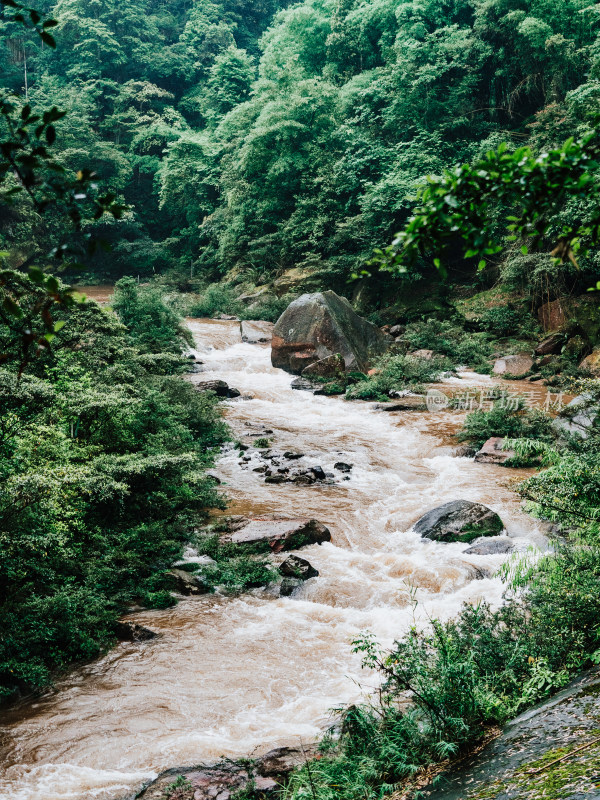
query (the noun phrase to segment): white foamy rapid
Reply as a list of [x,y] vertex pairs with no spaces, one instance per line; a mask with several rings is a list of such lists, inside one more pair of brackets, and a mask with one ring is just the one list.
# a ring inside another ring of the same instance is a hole
[[543,544],[545,538],[534,522],[520,511],[518,500],[507,485],[513,471],[452,457],[450,436],[461,420],[449,410],[432,413],[375,411],[370,405],[291,390],[291,376],[270,366],[269,347],[241,343],[236,322],[189,321],[205,371],[193,380],[223,379],[251,398],[227,402],[227,417],[238,437],[252,443],[259,423],[273,431],[273,448],[303,452],[306,466],[320,465],[328,472],[338,460],[354,464],[349,480],[330,486],[267,485],[253,463],[241,465],[237,451],[227,451],[217,466],[235,513],[274,512],[315,517],[331,527],[333,542],[301,551],[320,572],[294,598],[277,598],[259,590],[234,599],[213,595],[183,601],[174,609],[137,613],[131,618],[159,632],[161,637],[142,644],[122,643],[104,658],[73,673],[45,697],[6,711],[0,725],[0,797],[15,800],[71,800],[124,797],[161,769],[229,756],[241,756],[312,738],[327,724],[329,708],[354,701],[374,684],[375,677],[361,672],[358,656],[352,654],[351,641],[367,629],[388,645],[416,619],[454,616],[464,602],[501,601],[502,583],[493,575],[505,556],[465,556],[465,545],[434,543],[414,535],[410,527],[421,514],[441,503],[459,498],[483,502],[498,512],[518,545]]

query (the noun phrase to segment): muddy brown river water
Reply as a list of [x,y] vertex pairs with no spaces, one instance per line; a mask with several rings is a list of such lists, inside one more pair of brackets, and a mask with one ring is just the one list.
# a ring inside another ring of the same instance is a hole
[[[411,526],[422,513],[441,503],[460,498],[483,502],[498,512],[518,547],[545,546],[542,528],[520,510],[519,500],[509,487],[510,479],[524,473],[453,457],[450,435],[460,425],[460,415],[450,411],[385,413],[366,403],[350,403],[290,389],[292,376],[271,367],[269,347],[241,343],[238,322],[189,321],[205,371],[192,379],[222,378],[253,399],[226,401],[226,416],[239,438],[249,434],[249,423],[261,423],[273,430],[274,447],[306,453],[306,462],[331,471],[336,460],[354,464],[350,479],[333,486],[266,485],[262,475],[242,466],[235,451],[224,452],[217,468],[234,513],[273,512],[316,517],[331,528],[333,542],[304,549],[302,553],[321,573],[292,598],[277,598],[260,589],[239,597],[214,595],[184,600],[174,609],[137,613],[130,618],[159,632],[161,637],[141,644],[122,643],[100,660],[74,671],[43,697],[14,706],[0,719],[0,798],[8,800],[105,800],[127,796],[161,769],[229,756],[257,754],[278,745],[310,741],[328,724],[330,708],[355,701],[374,685],[375,678],[363,672],[350,642],[367,629],[388,645],[416,619],[453,616],[464,602],[500,602],[503,584],[493,575],[506,556],[465,556],[464,545],[429,542],[411,533]],[[473,375],[472,380],[483,386],[491,379]],[[482,568],[489,577],[475,579]]]

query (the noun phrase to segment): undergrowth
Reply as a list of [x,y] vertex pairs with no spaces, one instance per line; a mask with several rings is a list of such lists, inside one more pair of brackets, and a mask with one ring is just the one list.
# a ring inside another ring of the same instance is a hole
[[433,350],[438,355],[447,357],[452,362],[452,366],[465,365],[485,374],[490,373],[490,360],[492,353],[492,346],[486,333],[468,332],[458,325],[446,320],[429,319],[425,321],[413,323],[408,326],[403,338],[405,339],[412,350],[427,349]]
[[490,409],[477,409],[468,414],[458,438],[470,444],[479,449],[490,437],[498,437],[514,439],[534,439],[542,442],[549,443],[553,441],[552,418],[546,413],[540,409],[526,407],[522,398],[511,398],[504,396],[496,400]]
[[435,356],[429,360],[423,358],[407,355],[387,356],[380,360],[376,366],[374,374],[366,376],[347,389],[346,394],[347,399],[374,400],[386,400],[396,392],[407,390],[417,391],[422,390],[423,384],[438,381],[442,373],[452,368],[451,361],[441,356]]
[[239,291],[226,284],[210,284],[202,293],[191,298],[185,298],[185,304],[184,313],[188,316],[200,318],[211,318],[221,314],[234,316],[241,320],[260,320],[276,322],[295,297],[295,295],[286,295],[282,297],[276,297],[272,295],[260,296],[254,302],[249,305],[238,300]]

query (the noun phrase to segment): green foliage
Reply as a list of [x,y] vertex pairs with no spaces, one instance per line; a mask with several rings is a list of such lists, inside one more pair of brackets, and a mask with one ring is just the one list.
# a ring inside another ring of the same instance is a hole
[[564,454],[554,465],[524,482],[519,489],[522,496],[533,503],[537,512],[550,519],[569,525],[586,523],[599,530],[596,520],[600,520],[600,460],[597,449],[597,436],[593,442],[585,446],[581,451]]
[[377,364],[375,374],[363,378],[347,389],[346,398],[352,400],[386,400],[395,392],[400,392],[409,389],[416,391],[422,389],[422,384],[438,381],[441,373],[452,368],[452,363],[442,356],[435,356],[430,360],[413,356],[398,355],[385,357]]
[[[550,237],[558,240],[573,218],[582,221],[572,232],[582,234],[593,224],[595,195],[582,183],[592,142],[555,147],[570,132],[586,136],[597,106],[597,18],[577,0],[524,0],[518,6],[474,0],[417,2],[305,0],[292,5],[288,0],[225,0],[158,7],[147,0],[107,1],[92,10],[81,0],[61,0],[49,14],[23,17],[38,33],[24,38],[23,26],[7,17],[1,25],[6,47],[0,48],[0,67],[7,92],[27,93],[32,114],[41,118],[53,106],[68,112],[66,117],[47,123],[56,134],[52,158],[59,167],[89,176],[97,170],[115,204],[130,207],[118,224],[93,221],[84,233],[101,233],[113,245],[110,257],[100,253],[94,269],[117,277],[135,270],[146,277],[156,271],[213,281],[233,269],[260,269],[268,280],[289,267],[318,266],[330,285],[344,285],[349,275],[360,272],[365,260],[409,220],[416,192],[425,175],[435,175],[424,196],[442,229],[461,209],[472,218],[463,232],[476,239],[487,225],[494,232],[468,245],[473,252],[499,246],[504,215],[540,214],[542,228],[554,214]],[[33,241],[49,252],[60,220],[52,210],[42,224],[30,204],[17,202],[9,225],[0,225],[0,240],[8,240],[13,254]],[[419,255],[408,266],[413,276],[427,272],[428,244],[413,221],[415,240],[406,244]],[[498,151],[501,139],[526,140],[530,134],[534,150]],[[56,53],[40,48],[38,34],[48,37],[56,15]],[[521,193],[518,176],[527,176],[528,192]],[[493,191],[497,167],[505,180]],[[465,160],[481,167],[453,169]],[[515,195],[524,208],[512,208]],[[558,255],[570,254],[566,242]]]
[[523,312],[509,306],[499,306],[486,309],[479,319],[481,326],[495,336],[500,337],[517,336],[522,329],[523,319]]
[[467,332],[461,327],[449,321],[442,321],[435,319],[429,319],[423,322],[413,323],[408,326],[404,337],[412,350],[429,349],[452,360],[454,366],[463,365],[470,366],[484,373],[489,372],[492,348],[485,334]]
[[195,298],[187,307],[187,312],[189,316],[201,318],[210,318],[222,313],[233,316],[238,316],[242,313],[243,307],[242,303],[236,300],[236,294],[232,287],[221,284],[211,284],[199,297]]
[[[537,155],[528,147],[517,148],[512,153],[504,143],[472,164],[464,164],[446,172],[440,177],[430,177],[426,186],[420,190],[416,212],[388,250],[378,256],[382,268],[402,271],[405,264],[424,252],[434,252],[436,266],[442,268],[439,254],[447,243],[459,237],[464,241],[466,258],[480,258],[479,267],[485,267],[485,257],[494,256],[503,249],[503,243],[490,223],[498,207],[509,209],[503,220],[509,242],[531,237],[534,246],[545,243],[549,235],[555,235],[554,255],[561,260],[568,258],[576,264],[576,254],[584,247],[583,252],[600,237],[600,204],[594,174],[597,169],[598,141],[596,133],[589,133],[576,142],[572,137],[561,147]],[[570,199],[585,201],[589,208],[583,219],[568,218],[555,232],[550,228]],[[523,244],[522,251],[527,254],[529,245]]]
[[141,286],[132,278],[122,278],[115,286],[115,290],[112,300],[112,307],[128,330],[132,342],[142,353],[157,354],[180,354],[183,345],[192,345],[191,334],[175,311],[166,302],[164,296],[158,287],[153,285]]
[[53,672],[74,661],[92,658],[112,643],[114,623],[125,605],[134,601],[161,608],[172,604],[164,572],[179,557],[198,517],[209,507],[223,505],[205,471],[227,434],[215,401],[181,379],[155,373],[146,356],[130,343],[135,338],[108,312],[91,303],[74,308],[50,349],[37,361],[38,375],[17,376],[17,358],[0,372],[0,478],[3,490],[0,502],[0,626],[6,633],[0,645],[0,696],[9,696],[18,688],[39,688],[49,684]]
[[206,318],[214,317],[221,313],[233,316],[243,320],[263,320],[275,323],[296,296],[288,294],[281,297],[276,297],[272,295],[260,296],[248,306],[236,299],[241,292],[226,284],[219,284],[215,283],[207,287],[200,296],[196,296],[184,304],[186,314],[193,317]]
[[241,592],[251,588],[263,587],[279,578],[279,573],[273,569],[267,555],[260,552],[260,548],[247,548],[244,554],[240,556],[238,546],[221,542],[218,534],[211,534],[198,537],[197,542],[198,552],[209,556],[217,563],[213,566],[203,567],[201,571],[202,577],[210,588],[218,587],[234,593]]
[[529,586],[526,594],[513,596],[497,611],[486,605],[466,606],[455,620],[444,623],[433,619],[426,629],[413,628],[384,653],[369,635],[355,642],[355,649],[363,653],[365,665],[378,671],[384,681],[381,694],[368,705],[349,708],[342,713],[342,732],[332,752],[325,739],[322,758],[292,776],[287,796],[291,800],[311,797],[344,800],[379,798],[394,791],[406,790],[415,771],[454,755],[464,747],[480,740],[490,726],[501,724],[515,714],[563,687],[578,670],[590,663],[597,649],[600,576],[600,551],[597,546],[584,548],[561,547],[556,554],[524,566],[515,582]]
[[522,400],[516,400],[511,397],[504,396],[494,402],[494,406],[490,410],[478,409],[467,414],[462,430],[459,434],[459,440],[468,442],[479,449],[490,437],[501,437],[511,439],[532,439],[546,443],[553,442],[552,420],[549,415],[538,409],[526,408]]

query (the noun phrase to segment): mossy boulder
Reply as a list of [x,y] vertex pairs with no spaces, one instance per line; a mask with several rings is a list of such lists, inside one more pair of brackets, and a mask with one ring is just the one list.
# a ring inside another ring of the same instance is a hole
[[482,504],[463,500],[456,500],[433,509],[420,518],[414,525],[414,532],[426,538],[442,542],[460,542],[469,543],[480,537],[497,535],[504,529],[504,525],[498,514]]
[[538,311],[539,320],[546,331],[568,331],[573,335],[578,334],[593,345],[600,342],[600,305],[595,297],[591,295],[584,295],[579,297],[565,298],[560,298],[541,306]]
[[365,372],[375,360],[387,351],[393,340],[375,326],[356,314],[348,300],[331,291],[303,295],[289,305],[277,322],[273,333],[271,358],[273,366],[300,375],[304,369],[311,364],[339,354],[347,371],[359,370]]
[[312,544],[320,544],[331,540],[331,534],[328,528],[317,520],[308,518],[293,518],[280,515],[273,514],[257,517],[243,518],[237,521],[232,525],[227,533],[220,537],[222,544],[232,544],[253,552],[278,552],[297,549]]

